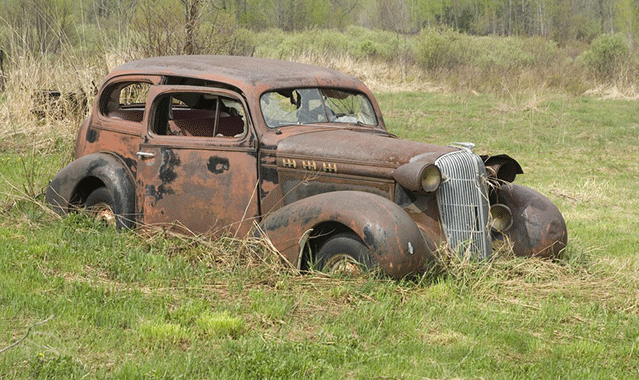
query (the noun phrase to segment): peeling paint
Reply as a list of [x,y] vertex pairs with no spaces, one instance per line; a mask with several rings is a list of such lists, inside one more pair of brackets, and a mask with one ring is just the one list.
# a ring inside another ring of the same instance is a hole
[[208,161],[207,167],[209,171],[215,174],[220,174],[230,169],[230,164],[228,158],[221,157],[217,156],[211,156]]

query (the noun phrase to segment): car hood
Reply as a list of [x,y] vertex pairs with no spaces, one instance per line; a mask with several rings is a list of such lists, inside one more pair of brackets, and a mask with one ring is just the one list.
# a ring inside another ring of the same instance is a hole
[[285,160],[297,160],[326,162],[331,163],[364,166],[373,166],[390,169],[394,169],[403,164],[417,160],[434,162],[438,157],[460,148],[422,143],[400,139],[385,131],[360,129],[354,130],[332,128],[328,130],[318,130],[289,136],[280,141],[277,147],[278,162]]

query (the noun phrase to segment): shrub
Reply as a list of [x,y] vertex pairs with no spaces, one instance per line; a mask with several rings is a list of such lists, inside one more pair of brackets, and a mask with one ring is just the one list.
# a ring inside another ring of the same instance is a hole
[[481,40],[473,63],[484,71],[491,72],[506,72],[532,66],[536,58],[526,48],[524,39],[518,38],[498,38],[490,37]]
[[630,50],[628,42],[622,34],[605,34],[598,37],[592,42],[590,50],[587,51],[580,57],[583,62],[594,74],[599,79],[606,80],[610,80],[614,79],[620,75],[624,68],[628,66],[630,62]]
[[466,40],[462,34],[451,30],[442,32],[441,33],[433,29],[429,29],[428,31],[424,32],[419,36],[419,40],[417,48],[417,62],[425,69],[431,71],[439,69],[454,69],[466,63],[466,51],[470,46],[466,44]]

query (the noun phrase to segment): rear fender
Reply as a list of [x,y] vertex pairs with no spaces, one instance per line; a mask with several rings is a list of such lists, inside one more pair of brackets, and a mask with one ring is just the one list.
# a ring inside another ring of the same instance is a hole
[[[353,191],[340,191],[320,194],[299,200],[282,208],[267,216],[260,225],[261,230],[289,262],[300,269],[302,262],[302,253],[305,248],[307,239],[314,228],[327,223],[344,226],[357,234],[372,253],[375,260],[388,275],[398,278],[423,269],[425,264],[432,260],[431,252],[435,249],[435,245],[426,241],[415,223],[403,209],[388,199],[369,193]],[[328,234],[334,231],[321,231]]]
[[498,191],[498,202],[507,205],[511,210],[513,218],[512,227],[504,233],[513,244],[513,251],[518,256],[556,257],[567,245],[567,228],[562,214],[550,200],[540,193],[532,189],[517,184],[504,184]]
[[122,208],[113,211],[128,220],[134,220],[135,200],[135,186],[131,172],[119,157],[106,153],[94,153],[80,158],[72,162],[60,171],[50,182],[46,192],[46,199],[58,214],[64,215],[74,208],[83,204],[90,192],[101,186],[106,186],[118,201],[116,207]]

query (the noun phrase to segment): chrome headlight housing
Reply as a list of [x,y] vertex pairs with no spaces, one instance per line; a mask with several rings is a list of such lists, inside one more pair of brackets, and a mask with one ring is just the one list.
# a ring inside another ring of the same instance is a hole
[[439,187],[442,181],[442,175],[440,169],[435,165],[431,163],[422,161],[415,161],[403,165],[396,169],[392,174],[393,178],[402,186],[407,189],[413,191],[417,191],[429,193],[435,192]]
[[490,206],[490,210],[489,223],[492,230],[502,233],[508,231],[512,227],[513,223],[513,217],[512,212],[509,207],[503,204],[495,204]]
[[421,179],[421,186],[423,191],[428,192],[435,192],[439,187],[441,183],[442,179],[442,175],[440,170],[437,166],[433,165],[429,165],[424,167],[420,175]]

